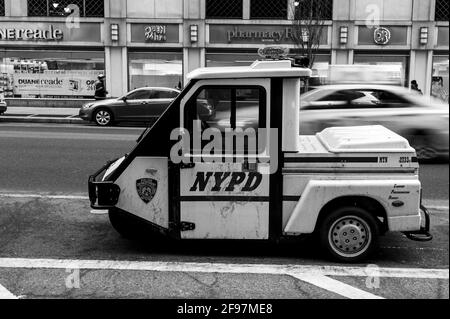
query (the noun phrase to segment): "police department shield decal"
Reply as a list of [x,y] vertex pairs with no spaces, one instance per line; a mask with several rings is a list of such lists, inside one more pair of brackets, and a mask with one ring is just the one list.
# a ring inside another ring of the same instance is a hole
[[136,186],[137,192],[140,198],[147,204],[152,201],[156,193],[158,184],[157,180],[149,178],[143,178],[136,181]]

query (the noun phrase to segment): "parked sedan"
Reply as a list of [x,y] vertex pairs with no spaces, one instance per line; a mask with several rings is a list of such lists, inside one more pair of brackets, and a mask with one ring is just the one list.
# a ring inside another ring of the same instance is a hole
[[306,93],[301,96],[300,131],[302,135],[315,134],[327,127],[378,124],[382,125],[394,131],[408,139],[412,147],[416,149],[419,159],[426,160],[434,159],[443,157],[448,159],[449,151],[449,106],[433,98],[420,95],[403,87],[367,85],[332,85],[318,87]]
[[83,120],[94,122],[100,126],[106,126],[121,122],[141,122],[148,123],[154,121],[161,115],[170,103],[179,95],[180,91],[172,88],[152,87],[144,87],[132,91],[121,97],[96,101],[83,105],[79,111],[79,115]]

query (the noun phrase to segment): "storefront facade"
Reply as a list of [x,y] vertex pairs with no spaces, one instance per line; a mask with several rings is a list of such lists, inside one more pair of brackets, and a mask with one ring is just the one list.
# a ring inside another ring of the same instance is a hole
[[[250,65],[258,57],[258,49],[269,46],[281,46],[289,49],[292,57],[300,52],[298,45],[292,39],[293,25],[298,13],[295,0],[168,0],[113,0],[73,1],[71,13],[64,15],[68,1],[62,1],[66,7],[62,8],[57,1],[43,0],[0,0],[0,53],[0,86],[6,95],[15,98],[88,98],[93,96],[93,84],[99,72],[106,74],[106,83],[110,96],[119,96],[134,88],[145,86],[181,87],[185,85],[187,73],[199,67]],[[415,79],[424,93],[444,96],[448,88],[448,17],[448,2],[439,0],[399,0],[394,2],[386,0],[319,0],[324,16],[319,48],[315,55],[313,70],[316,75],[325,76],[331,65],[382,65],[392,71],[395,84],[407,86]],[[78,20],[72,15],[80,13]]]

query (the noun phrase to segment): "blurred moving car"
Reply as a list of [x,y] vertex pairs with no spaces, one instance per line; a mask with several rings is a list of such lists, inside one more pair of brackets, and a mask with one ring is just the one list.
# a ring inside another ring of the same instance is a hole
[[96,101],[88,103],[82,106],[79,112],[79,117],[84,120],[94,122],[100,126],[106,126],[121,122],[141,122],[148,123],[157,119],[164,111],[171,102],[179,95],[180,91],[176,89],[160,87],[144,87],[132,91],[121,97]]
[[302,135],[314,134],[321,131],[325,128],[333,126],[346,126],[380,124],[407,138],[411,146],[415,148],[419,159],[426,160],[432,160],[440,158],[448,158],[449,152],[449,105],[431,97],[425,97],[400,86],[368,85],[328,85],[315,88],[301,96],[300,131]]
[[2,91],[0,91],[0,115],[4,113],[5,111],[6,113],[7,108],[7,104]]

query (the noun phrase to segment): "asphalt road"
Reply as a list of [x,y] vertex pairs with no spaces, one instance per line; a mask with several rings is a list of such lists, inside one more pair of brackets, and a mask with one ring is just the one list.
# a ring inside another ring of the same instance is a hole
[[[99,128],[91,126],[0,124],[0,298],[10,295],[22,298],[213,298],[309,298],[448,298],[449,222],[448,208],[438,207],[432,210],[432,224],[433,242],[412,242],[399,233],[390,233],[380,239],[380,250],[366,263],[352,266],[332,263],[323,257],[313,239],[307,239],[301,243],[288,243],[276,246],[259,243],[188,242],[176,243],[161,239],[130,241],[121,238],[110,226],[107,215],[91,211],[86,196],[87,177],[107,161],[124,154],[132,148],[143,128]],[[448,165],[422,165],[421,172],[425,199],[448,204]],[[34,197],[29,194],[43,194],[43,197]],[[51,197],[59,193],[63,197]],[[72,194],[79,197],[64,197]]]

